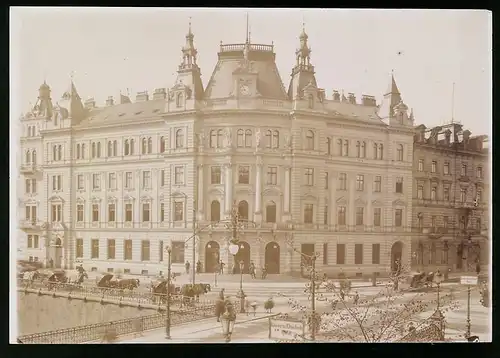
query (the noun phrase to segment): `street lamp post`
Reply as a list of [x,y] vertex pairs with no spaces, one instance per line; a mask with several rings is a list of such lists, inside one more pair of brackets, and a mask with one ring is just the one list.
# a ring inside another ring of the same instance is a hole
[[171,314],[170,310],[171,298],[171,294],[170,290],[171,286],[171,247],[167,246],[166,250],[168,255],[168,259],[167,280],[167,292],[166,313],[166,334],[165,338],[167,339],[171,339],[170,331],[171,327]]
[[[239,262],[240,274],[240,288],[237,296],[240,298],[240,313],[245,313],[245,295],[242,288],[242,281],[244,264],[243,260]],[[229,251],[233,256],[233,261],[236,261],[236,255],[240,249],[240,245],[233,243],[232,242],[229,246]]]
[[437,286],[437,310],[441,309],[440,308],[440,285],[443,280],[443,278],[441,272],[440,273],[439,269],[434,278],[434,280]]

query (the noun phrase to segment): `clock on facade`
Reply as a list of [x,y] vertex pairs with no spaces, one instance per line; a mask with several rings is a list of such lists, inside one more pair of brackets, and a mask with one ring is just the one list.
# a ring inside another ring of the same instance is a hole
[[248,86],[249,85],[240,85],[240,94],[245,95],[245,96],[250,94],[250,90]]

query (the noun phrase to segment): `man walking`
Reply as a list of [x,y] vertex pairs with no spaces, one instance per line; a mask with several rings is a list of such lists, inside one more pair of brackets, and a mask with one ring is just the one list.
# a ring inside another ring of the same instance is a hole
[[220,262],[220,273],[221,275],[224,274],[224,265],[225,265],[221,259]]
[[185,265],[186,273],[189,274],[190,266],[190,265],[189,261],[186,261]]

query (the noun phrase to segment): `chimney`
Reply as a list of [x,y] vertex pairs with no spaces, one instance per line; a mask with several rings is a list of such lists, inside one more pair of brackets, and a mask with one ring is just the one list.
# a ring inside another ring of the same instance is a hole
[[106,106],[112,106],[114,105],[114,101],[113,96],[108,96],[107,100],[106,101]]
[[366,95],[362,95],[362,105],[367,106],[376,107],[376,99],[374,96]]
[[340,95],[338,91],[337,90],[333,90],[333,100],[336,101],[340,101]]
[[446,145],[450,145],[451,133],[451,132],[448,128],[445,132],[445,143]]
[[164,88],[158,88],[154,90],[153,96],[153,100],[158,100],[167,98],[166,97],[166,89]]
[[144,92],[138,92],[136,96],[136,102],[148,101],[149,99],[148,92],[146,91],[142,91]]
[[92,109],[96,107],[96,103],[94,98],[92,97],[86,100],[84,104],[86,109]]
[[354,104],[356,104],[356,98],[354,93],[348,93],[348,99],[349,103]]

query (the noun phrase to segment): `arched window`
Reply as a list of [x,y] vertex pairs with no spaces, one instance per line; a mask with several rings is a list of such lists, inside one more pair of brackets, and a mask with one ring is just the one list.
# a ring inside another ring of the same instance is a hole
[[360,158],[361,156],[361,144],[358,140],[356,143],[356,148],[357,158]]
[[363,142],[361,144],[361,156],[362,158],[366,158],[366,144],[367,143]]
[[58,145],[57,154],[58,152],[58,160],[62,160],[62,146],[60,145]]
[[114,140],[113,143],[113,156],[117,156],[117,140]]
[[308,97],[308,106],[311,110],[314,106],[314,96],[311,94],[309,94]]
[[273,130],[273,145],[272,143],[273,148],[279,148],[279,133],[276,129],[274,132]]
[[124,155],[129,155],[130,153],[130,144],[128,139],[127,138],[124,142]]
[[269,223],[275,223],[276,221],[276,206],[275,202],[271,201],[272,202],[267,203],[266,208],[266,222]]
[[55,144],[53,147],[53,161],[56,161],[57,159],[57,147]]
[[349,154],[349,142],[348,140],[344,140],[344,151],[343,155],[346,156],[350,155]]
[[314,135],[313,131],[309,130],[308,130],[306,134],[306,150],[314,150]]
[[101,156],[101,143],[99,142],[97,142],[97,157],[100,158]]
[[420,231],[423,227],[423,213],[418,213],[417,218],[417,226]]
[[220,202],[216,200],[213,200],[211,203],[211,221],[214,222],[219,221],[220,219]]
[[178,93],[176,97],[176,106],[178,107],[182,107],[183,103],[183,97],[182,93]]
[[29,150],[27,152],[26,150],[25,157],[25,162],[26,164],[30,164],[31,162],[31,154]]
[[380,144],[379,147],[379,159],[382,160],[383,160],[383,144]]
[[76,146],[76,159],[80,159],[81,157],[81,146],[82,145],[78,144]]
[[399,146],[398,144],[397,151],[397,161],[403,161],[403,146],[401,143]]
[[108,157],[112,157],[113,155],[113,143],[112,141],[108,141],[108,145],[107,149],[108,153],[107,152]]
[[373,148],[373,159],[378,159],[378,144],[376,143],[374,143]]
[[430,252],[430,264],[432,265],[436,263],[436,245],[433,241],[433,243],[431,243]]
[[96,144],[94,141],[91,145],[91,157],[94,158],[96,157]]
[[148,139],[148,148],[147,153],[151,154],[152,152],[152,139],[150,136]]
[[134,139],[130,139],[130,155],[133,155],[134,153],[134,146],[135,142]]
[[37,160],[36,155],[37,157],[36,152],[36,150],[33,150],[31,154],[31,162],[34,166],[36,164]]
[[179,128],[176,132],[175,141],[176,148],[183,148],[184,146],[184,135],[182,130],[180,129]]
[[339,156],[341,156],[342,155],[343,143],[342,139],[338,139],[337,142],[337,151]]
[[238,207],[238,212],[241,219],[248,220],[248,202],[244,200],[243,200],[239,202]]
[[81,144],[81,158],[84,159],[85,159],[86,152],[86,148],[85,144]]
[[217,146],[218,148],[222,148],[223,144],[223,130],[221,129],[220,128],[217,132]]
[[241,129],[240,128],[237,132],[237,147],[243,147],[244,145],[244,131]]
[[210,133],[210,147],[212,148],[216,148],[217,146],[217,132],[215,130],[211,130]]
[[146,154],[147,152],[147,140],[146,138],[142,138],[141,143],[142,154]]
[[249,148],[250,147],[252,146],[252,131],[250,130],[246,130],[245,133],[245,147]]
[[166,152],[165,151],[166,147],[165,144],[166,140],[165,137],[161,136],[160,139],[160,153]]
[[267,148],[271,148],[272,144],[272,134],[271,130],[267,130],[266,133],[266,146]]
[[331,153],[331,140],[328,136],[327,138],[326,144],[327,148],[327,154],[330,155]]

